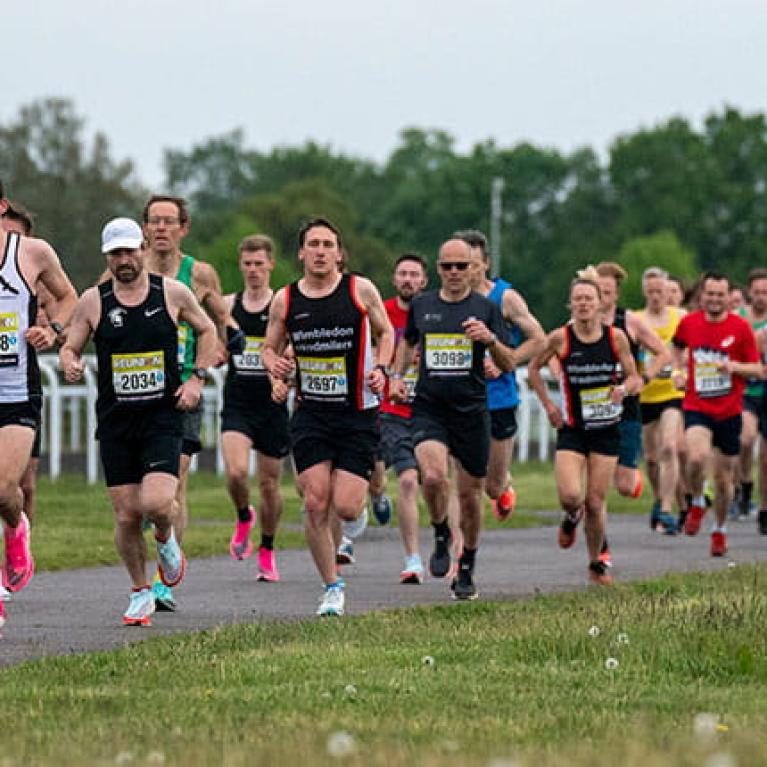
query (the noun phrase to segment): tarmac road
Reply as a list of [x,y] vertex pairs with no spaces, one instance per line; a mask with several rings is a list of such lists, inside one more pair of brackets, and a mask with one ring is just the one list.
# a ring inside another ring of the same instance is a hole
[[[225,556],[190,561],[187,577],[177,591],[180,608],[176,613],[156,613],[151,628],[123,627],[120,618],[128,603],[129,581],[123,567],[95,568],[37,574],[26,589],[7,604],[8,619],[0,643],[0,667],[42,657],[119,648],[151,637],[207,629],[228,624],[313,617],[322,590],[307,549],[278,552],[278,565],[283,579],[277,584],[255,583],[255,557],[238,563]],[[481,599],[517,599],[539,593],[587,588],[587,564],[581,529],[575,547],[564,552],[557,547],[555,526],[528,529],[485,531],[481,540],[476,575]],[[674,571],[722,570],[730,564],[767,560],[767,537],[758,535],[754,519],[729,524],[729,556],[713,559],[708,554],[709,536],[704,532],[695,537],[669,537],[649,531],[645,516],[616,516],[610,519],[609,532],[616,581],[645,579]],[[397,580],[403,557],[397,530],[372,527],[355,544],[356,566],[345,568],[348,616],[372,610],[450,602],[447,581],[428,578],[423,585],[403,586]],[[427,559],[431,544],[430,531],[422,531],[422,552]]]

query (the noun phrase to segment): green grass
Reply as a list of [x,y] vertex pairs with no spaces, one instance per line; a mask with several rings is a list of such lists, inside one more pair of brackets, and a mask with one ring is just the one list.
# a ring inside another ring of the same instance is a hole
[[[506,603],[479,603],[375,613],[350,619],[240,626],[166,639],[154,639],[117,652],[44,660],[0,672],[0,710],[6,712],[2,751],[4,765],[24,764],[313,765],[340,764],[355,767],[422,765],[509,766],[513,765],[705,765],[714,754],[728,753],[741,765],[762,763],[767,744],[766,566],[747,566],[707,575],[670,576],[656,581]],[[341,759],[327,756],[327,740],[342,730],[353,738],[354,751]],[[607,658],[617,659],[617,669],[606,669]]]
[[[39,478],[37,519],[34,527],[33,544],[38,570],[52,570],[113,564],[119,561],[113,545],[112,514],[105,487],[101,483],[90,487],[80,476],[64,475],[55,484],[45,477]],[[211,556],[227,552],[234,519],[234,513],[222,478],[202,472],[191,476],[189,489],[190,521],[184,540],[185,552],[192,557]],[[518,495],[518,508],[510,522],[500,523],[493,517],[486,502],[485,526],[489,529],[503,527],[522,528],[556,523],[555,518],[538,515],[536,511],[557,509],[556,493],[550,464],[531,464],[514,466],[514,482]],[[278,548],[295,548],[305,545],[301,529],[300,502],[291,477],[283,479],[285,506],[283,521],[285,525],[277,535]],[[636,503],[612,493],[609,509],[616,512],[645,512],[649,502],[643,499]],[[396,480],[392,477],[389,482],[389,493],[396,498]],[[427,514],[421,501],[421,522],[427,525]]]

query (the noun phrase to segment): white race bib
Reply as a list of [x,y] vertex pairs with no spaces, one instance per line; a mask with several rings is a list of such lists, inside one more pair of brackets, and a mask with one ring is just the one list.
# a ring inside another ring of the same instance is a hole
[[610,396],[611,386],[606,386],[588,389],[582,389],[580,393],[581,405],[581,413],[584,426],[606,426],[619,421],[623,408],[622,404],[616,404],[611,401]]
[[19,329],[19,315],[14,312],[9,313],[0,313],[0,367],[14,367],[18,365],[19,353],[19,342],[20,338]]
[[305,395],[311,397],[334,397],[345,396],[348,392],[348,380],[345,361],[345,357],[331,358],[298,357],[298,363],[300,374],[301,392]]
[[178,350],[177,353],[177,363],[182,369],[185,361],[189,327],[185,325],[179,325],[177,335]]
[[265,370],[262,359],[262,354],[264,342],[264,338],[260,337],[246,336],[246,350],[240,355],[234,355],[233,359],[238,372],[248,374],[264,374]]
[[112,354],[111,359],[113,386],[118,401],[128,401],[158,399],[162,397],[165,391],[164,355],[163,351],[123,354]]
[[712,398],[726,395],[731,391],[732,383],[731,374],[724,372],[719,372],[717,362],[701,362],[695,361],[694,368],[695,389],[699,397],[704,398]]
[[425,363],[428,370],[438,372],[469,371],[472,367],[473,342],[463,334],[434,334],[428,333],[425,338]]

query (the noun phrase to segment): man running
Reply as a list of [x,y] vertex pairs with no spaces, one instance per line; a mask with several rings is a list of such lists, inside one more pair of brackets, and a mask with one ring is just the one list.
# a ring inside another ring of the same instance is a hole
[[739,453],[745,379],[762,377],[763,371],[753,331],[747,321],[728,311],[729,278],[721,273],[707,272],[701,280],[700,309],[682,317],[673,339],[673,380],[677,388],[685,389],[683,404],[687,453],[687,483],[693,499],[684,523],[684,532],[688,535],[697,535],[706,509],[703,489],[707,463],[713,451],[715,525],[711,537],[710,552],[713,557],[727,554],[726,523],[727,510],[733,495],[733,477]]
[[[515,506],[516,494],[512,486],[509,468],[513,451],[513,440],[517,430],[516,411],[520,400],[515,371],[502,372],[494,363],[490,354],[485,355],[488,404],[491,421],[491,443],[485,490],[493,505],[493,512],[500,521],[508,519]],[[510,283],[498,277],[493,280],[489,278],[490,261],[485,234],[476,230],[455,232],[455,237],[464,241],[470,246],[473,262],[471,287],[498,306],[508,326],[511,340],[516,341],[514,355],[515,367],[524,364],[542,351],[545,343],[545,334],[538,320],[531,314],[525,301]]]
[[[386,382],[385,368],[393,350],[393,332],[377,288],[366,278],[338,271],[343,247],[339,230],[327,219],[316,218],[303,225],[299,232],[299,256],[304,268],[304,277],[280,290],[272,300],[263,355],[264,366],[276,378],[287,378],[295,369],[297,406],[290,423],[291,441],[298,482],[305,506],[305,527],[308,544],[325,587],[317,615],[342,615],[345,607],[344,584],[336,574],[336,549],[332,529],[333,513],[341,520],[355,520],[361,512],[367,492],[379,436],[376,422],[379,399]],[[288,343],[292,346],[296,362],[283,354]],[[377,339],[374,359],[371,335]]]
[[[270,286],[270,278],[275,264],[273,240],[262,234],[247,236],[239,245],[239,266],[245,285],[245,290],[225,297],[227,308],[247,338],[244,353],[231,356],[224,388],[224,402],[222,414],[221,441],[227,477],[227,487],[237,514],[237,523],[230,544],[230,555],[237,560],[247,559],[252,552],[251,530],[258,517],[261,527],[257,580],[275,582],[279,580],[274,550],[274,540],[282,510],[280,479],[282,459],[289,454],[288,412],[286,404],[272,401],[271,383],[262,359],[264,341],[273,292]],[[251,503],[248,472],[251,449],[256,451],[260,504],[258,516]]]
[[[679,453],[684,439],[682,408],[683,393],[673,385],[671,364],[662,369],[657,376],[650,378],[648,371],[652,366],[652,354],[645,352],[641,356],[641,369],[646,382],[640,394],[643,442],[648,474],[652,486],[654,497],[650,520],[651,530],[661,529],[668,534],[675,534],[678,530],[677,522],[672,513],[672,506],[677,494],[680,475]],[[643,292],[646,300],[645,308],[635,313],[653,330],[668,349],[684,311],[667,303],[667,273],[660,268],[652,267],[645,270],[642,279]]]
[[[559,546],[566,549],[574,544],[578,522],[585,515],[585,534],[589,560],[588,579],[598,585],[611,585],[612,579],[601,556],[605,541],[606,515],[606,496],[615,471],[620,445],[620,425],[622,406],[626,398],[639,392],[642,383],[636,371],[627,336],[613,325],[603,323],[599,308],[605,299],[600,293],[601,278],[592,266],[571,282],[570,293],[571,322],[549,334],[544,352],[528,365],[529,383],[539,398],[553,427],[557,429],[555,468],[558,495],[564,514],[559,530]],[[559,359],[562,399],[561,409],[551,399],[540,371],[555,355]]]
[[[243,352],[244,338],[229,314],[222,296],[219,278],[214,267],[182,252],[182,242],[190,230],[191,220],[186,202],[183,198],[167,195],[152,195],[143,209],[143,228],[149,249],[146,255],[146,267],[148,272],[176,279],[191,289],[200,304],[215,323],[219,338],[216,365],[226,360],[226,347],[232,353]],[[193,456],[201,451],[202,399],[195,407],[182,412],[183,432],[182,451],[176,501],[179,505],[179,513],[174,522],[177,539],[181,542],[188,520],[187,485],[190,463]],[[195,367],[196,339],[192,328],[182,321],[179,325],[177,360],[180,367],[182,383],[190,380]],[[156,577],[153,585],[157,602],[157,609],[161,611],[174,611],[177,606],[173,593]]]
[[[215,329],[189,289],[174,280],[147,273],[141,227],[133,220],[120,217],[109,222],[102,231],[102,250],[113,278],[85,291],[78,304],[59,359],[67,381],[74,382],[81,379],[85,364],[80,355],[89,338],[94,337],[98,366],[97,435],[108,493],[114,510],[116,547],[130,575],[132,590],[129,605],[122,618],[125,625],[149,626],[156,601],[146,574],[146,546],[141,525],[144,517],[153,523],[160,579],[171,588],[184,578],[186,563],[173,529],[181,447],[182,412],[197,407],[204,382],[204,372],[215,360]],[[184,321],[195,331],[198,341],[193,375],[182,384],[176,359],[178,323]]]
[[[423,582],[424,569],[419,550],[419,526],[417,502],[419,484],[413,437],[412,402],[418,367],[414,362],[404,373],[406,396],[402,402],[392,402],[388,389],[381,405],[379,418],[382,454],[386,469],[393,468],[397,476],[398,493],[396,506],[399,526],[405,553],[404,566],[400,574],[400,582],[404,584],[419,584]],[[424,260],[416,254],[406,253],[399,257],[395,265],[393,280],[396,295],[383,303],[395,334],[395,344],[399,345],[405,332],[408,312],[414,298],[421,293],[427,283],[427,266]]]
[[451,584],[455,599],[477,599],[478,593],[473,577],[481,524],[481,493],[490,453],[490,418],[488,413],[484,359],[488,349],[495,365],[503,371],[513,370],[516,354],[506,343],[506,329],[498,306],[471,289],[471,254],[469,245],[461,239],[450,239],[440,247],[437,265],[442,287],[419,295],[412,302],[402,343],[398,346],[391,377],[391,395],[393,400],[402,402],[409,398],[404,378],[418,348],[421,355],[413,405],[413,438],[423,489],[435,534],[435,546],[430,561],[430,572],[435,577],[444,577],[451,571],[451,536],[447,516],[448,484],[448,456],[453,454],[464,542],[457,575]]
[[[29,521],[23,510],[24,504],[20,482],[30,459],[35,436],[40,427],[42,403],[42,384],[36,353],[51,347],[55,342],[58,333],[69,320],[77,300],[75,291],[62,268],[57,255],[48,243],[40,239],[24,237],[0,228],[0,478],[0,517],[3,523],[5,554],[2,573],[2,588],[16,593],[26,586],[35,571],[30,545]],[[42,284],[58,302],[49,327],[36,326],[37,302],[36,292]],[[8,204],[0,181],[0,215],[7,211]],[[4,621],[4,605],[0,599],[0,621]]]

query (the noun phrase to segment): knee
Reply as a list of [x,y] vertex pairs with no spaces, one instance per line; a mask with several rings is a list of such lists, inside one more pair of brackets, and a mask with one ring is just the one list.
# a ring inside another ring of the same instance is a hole
[[443,490],[446,482],[446,477],[444,472],[438,469],[430,467],[426,467],[422,473],[422,481],[425,492],[438,492]]
[[661,448],[661,452],[660,457],[662,461],[668,463],[674,459],[676,452],[676,441],[672,438],[663,441]]
[[632,496],[634,493],[637,486],[637,482],[635,473],[628,474],[621,472],[621,473],[616,480],[616,488],[622,496]]
[[587,516],[595,516],[600,515],[604,507],[605,498],[603,494],[595,492],[590,492],[586,495],[585,504],[585,511]]
[[357,506],[357,507],[346,504],[334,504],[334,510],[339,519],[345,522],[353,522],[359,517],[362,512],[362,507]]
[[401,476],[398,483],[400,497],[401,496],[411,497],[416,495],[418,490],[418,479],[414,474],[409,476]]
[[307,488],[304,492],[304,507],[306,511],[308,519],[316,519],[327,514],[329,505],[329,500],[326,495],[318,493]]
[[273,497],[277,494],[279,486],[278,478],[271,476],[264,476],[259,479],[259,489],[262,497]]
[[247,467],[234,466],[227,469],[228,480],[230,485],[241,486],[246,485],[248,481],[248,472]]
[[559,496],[560,504],[562,508],[568,511],[575,511],[581,506],[583,499],[581,495],[577,493],[565,492],[560,491]]

